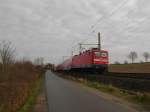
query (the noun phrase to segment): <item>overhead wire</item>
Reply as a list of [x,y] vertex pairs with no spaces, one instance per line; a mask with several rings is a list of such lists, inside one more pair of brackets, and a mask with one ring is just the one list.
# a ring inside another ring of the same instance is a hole
[[[100,23],[104,18],[108,18],[112,16],[121,8],[129,1],[127,0],[125,0],[119,4],[117,8],[113,8],[115,9],[109,14],[105,16],[103,16],[93,25],[91,25],[91,28],[93,29],[97,24],[98,23]],[[79,44],[84,42],[88,40],[89,39],[83,39],[83,40],[79,42],[81,43],[78,43],[73,46],[72,47],[73,50],[76,46],[79,46]],[[92,30],[92,31],[91,34],[92,35],[95,31],[96,30]],[[105,22],[106,22],[106,21],[105,20]]]
[[[97,24],[101,23],[103,21],[105,23],[106,23],[112,26],[113,27],[112,29],[115,31],[116,32],[117,32],[115,25],[112,24],[108,22],[109,18],[111,18],[118,10],[119,12],[119,9],[123,8],[126,4],[128,1],[129,0],[124,0],[124,1],[120,3],[117,7],[118,8],[114,8],[114,9],[110,14],[102,16],[95,24],[91,25],[92,30],[91,34],[87,34],[90,35],[92,35],[92,33],[95,33],[95,29],[93,28],[95,28]],[[82,43],[88,40],[90,38],[86,39],[81,39],[83,40],[79,42]],[[76,46],[79,46],[79,43],[76,44],[73,46],[72,47],[73,50]],[[102,19],[107,19],[107,22],[106,20],[102,21],[104,20]],[[113,29],[114,28],[115,28],[115,29]],[[119,30],[120,30],[120,29],[119,28]]]
[[91,25],[91,28],[93,28],[104,19],[112,16],[120,9],[124,6],[125,6],[125,5],[128,1],[129,0],[125,0],[122,2],[115,8],[114,9],[110,14],[102,16],[98,21],[97,19],[97,22],[95,24]]
[[[125,0],[121,3],[120,4],[114,11],[111,11],[113,12],[109,15],[105,16],[106,19],[107,17],[108,21],[112,15],[113,16],[118,10],[119,9],[123,7],[124,5],[125,7],[125,5],[128,1],[129,0]],[[90,27],[93,28],[99,23],[103,20],[101,19],[104,19],[104,16],[100,18],[95,24]],[[141,25],[140,23],[142,23],[142,24],[150,20],[148,19],[149,18],[150,18],[150,17],[149,17],[147,17],[147,19],[145,19],[141,21],[137,22],[137,23]],[[106,22],[110,25],[114,27],[112,28],[116,28],[113,24],[109,23],[105,20],[103,22],[107,23]],[[125,31],[122,29],[120,29],[119,27],[120,32],[121,30]],[[118,29],[116,30],[112,29],[116,32]],[[128,23],[124,25],[125,27]],[[131,27],[128,27],[125,29],[129,28]],[[135,30],[136,30],[136,29],[135,28]],[[133,29],[133,31],[134,31],[134,30]],[[93,31],[92,30],[92,32],[93,32]],[[95,32],[95,31],[94,30],[94,32]]]
[[[114,15],[117,11],[125,6],[128,1],[129,0],[125,0],[122,2],[115,8],[113,10],[110,14],[102,16],[101,18],[100,16],[100,20],[99,18],[96,23],[92,25],[91,26],[91,31],[92,29],[91,33],[95,33],[95,29],[94,29],[96,25],[100,23],[101,21],[102,23],[102,21],[106,23],[106,21],[103,21],[105,19],[109,18]],[[86,39],[81,42],[81,43],[87,41],[89,39]],[[107,22],[107,23],[108,23],[109,22]]]

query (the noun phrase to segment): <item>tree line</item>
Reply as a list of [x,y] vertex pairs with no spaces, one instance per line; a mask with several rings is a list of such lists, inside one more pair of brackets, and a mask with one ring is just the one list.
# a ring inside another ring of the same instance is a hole
[[[139,56],[137,52],[135,51],[131,51],[127,56],[127,58],[131,60],[131,63],[135,63],[135,61]],[[148,52],[143,52],[142,56],[143,56],[145,62],[148,62],[150,58],[150,53]],[[126,60],[125,59],[124,64],[128,64],[128,61]],[[117,60],[115,63],[116,64],[120,64]],[[142,60],[142,62],[143,62],[143,61]]]

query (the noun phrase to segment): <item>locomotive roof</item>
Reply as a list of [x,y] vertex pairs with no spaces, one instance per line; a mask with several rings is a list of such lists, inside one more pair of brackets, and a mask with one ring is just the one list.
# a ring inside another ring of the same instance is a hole
[[[98,48],[92,48],[89,50],[96,51],[94,50],[98,50],[100,49]],[[105,50],[99,50],[101,51],[107,51]]]

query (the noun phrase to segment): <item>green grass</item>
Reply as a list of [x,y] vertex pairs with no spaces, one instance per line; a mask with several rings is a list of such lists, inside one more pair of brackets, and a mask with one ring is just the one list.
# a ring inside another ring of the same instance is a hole
[[146,94],[145,93],[137,92],[129,91],[120,89],[111,85],[105,85],[101,83],[87,80],[81,79],[83,78],[78,78],[65,76],[65,78],[63,75],[64,78],[71,79],[71,80],[79,82],[79,83],[84,84],[84,85],[98,90],[112,95],[123,99],[129,102],[136,104],[142,108],[142,109],[150,111],[150,93]]
[[34,104],[39,93],[42,87],[43,81],[43,77],[40,77],[38,81],[36,82],[36,86],[32,89],[31,93],[27,99],[24,105],[20,108],[18,112],[28,112],[29,110],[30,109],[31,109]]

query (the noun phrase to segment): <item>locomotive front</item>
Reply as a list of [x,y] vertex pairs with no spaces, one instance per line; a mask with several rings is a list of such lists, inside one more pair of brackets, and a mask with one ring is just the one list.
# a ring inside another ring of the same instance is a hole
[[93,67],[96,71],[101,72],[108,71],[109,58],[108,57],[108,51],[96,49],[92,49],[93,55]]

